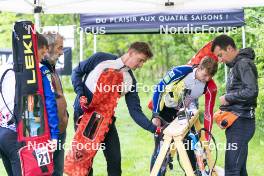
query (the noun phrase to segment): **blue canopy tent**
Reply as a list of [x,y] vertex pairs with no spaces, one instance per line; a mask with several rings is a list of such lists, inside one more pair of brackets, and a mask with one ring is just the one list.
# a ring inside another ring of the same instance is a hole
[[[152,13],[143,13],[109,14],[80,14],[80,25],[84,33],[101,34],[122,34],[153,33],[186,33],[209,32],[220,32],[235,29],[233,28],[241,27],[245,25],[244,18],[244,9],[227,9],[225,10],[187,11],[168,12]],[[244,31],[243,34],[244,37]]]
[[[208,32],[212,33],[219,32],[226,32],[237,28],[242,26],[242,35],[243,47],[245,47],[245,31],[244,27],[245,23],[244,18],[244,9],[227,9],[223,10],[215,9],[216,10],[183,11],[171,12],[173,11],[154,13],[155,12],[145,13],[134,13],[112,14],[80,14],[80,24],[81,28],[80,37],[80,60],[83,60],[83,33],[90,33],[94,35],[94,52],[96,52],[96,34],[123,34],[156,33],[183,33],[187,34],[189,33]],[[227,76],[227,69],[225,69],[226,74]]]
[[86,30],[86,32],[98,33],[97,29],[104,28],[106,33],[111,34],[116,33],[120,34],[129,33],[160,33],[160,26],[176,27],[178,29],[183,31],[179,31],[184,33],[183,29],[190,28],[196,28],[197,32],[201,32],[202,28],[207,28],[214,27],[212,28],[235,27],[240,27],[244,25],[244,13],[243,9],[231,9],[226,10],[218,10],[196,11],[186,11],[153,13],[111,14],[81,14],[80,19],[81,27]]

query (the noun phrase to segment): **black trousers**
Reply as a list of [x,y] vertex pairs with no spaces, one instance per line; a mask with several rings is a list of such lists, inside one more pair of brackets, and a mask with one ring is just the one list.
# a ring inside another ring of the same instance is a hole
[[9,129],[2,127],[0,127],[0,152],[4,166],[8,175],[9,176],[21,176],[21,168],[19,156],[18,151],[21,146],[21,144],[17,142],[17,133]]
[[[104,144],[105,148],[103,151],[107,164],[107,170],[108,176],[121,176],[122,172],[121,167],[121,156],[120,143],[118,133],[115,124],[115,117],[113,117],[113,122],[110,127],[109,132],[107,133],[105,138],[102,144]],[[76,124],[76,121],[81,114],[79,114],[75,112],[74,114],[74,118],[75,124]],[[93,176],[93,170],[92,168],[88,176]],[[75,129],[76,131],[76,125],[75,126],[74,124]]]
[[246,166],[248,151],[248,144],[252,137],[253,137],[255,130],[255,119],[251,119],[243,118],[239,117],[233,124],[232,126],[228,128],[225,133],[227,141],[225,157],[225,176],[248,176]]
[[53,155],[54,165],[54,171],[52,175],[53,176],[63,176],[64,162],[64,155],[65,151],[63,147],[61,147],[65,144],[66,136],[66,130],[64,133],[60,134],[59,135],[57,146],[58,147],[55,151]]

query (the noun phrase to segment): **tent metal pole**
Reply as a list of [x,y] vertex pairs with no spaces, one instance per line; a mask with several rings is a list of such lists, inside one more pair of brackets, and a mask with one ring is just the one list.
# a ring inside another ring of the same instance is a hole
[[35,27],[37,31],[39,31],[41,26],[40,25],[40,13],[35,13],[34,15],[35,23]]
[[83,61],[83,39],[84,33],[82,27],[80,30],[80,62]]
[[94,36],[94,48],[93,52],[96,53],[97,51],[97,38],[96,34],[92,35]]
[[[39,31],[41,26],[40,23],[40,12],[36,12],[38,13],[34,13],[35,27],[37,31]],[[35,8],[36,6],[40,6],[40,0],[36,0],[35,5],[34,3]]]
[[245,26],[242,26],[242,45],[244,49],[246,46],[246,37]]

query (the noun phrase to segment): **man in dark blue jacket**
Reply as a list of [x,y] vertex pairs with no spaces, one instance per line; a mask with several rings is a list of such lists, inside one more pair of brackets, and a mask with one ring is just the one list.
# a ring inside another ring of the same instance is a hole
[[[142,67],[145,62],[152,57],[152,53],[149,47],[146,43],[142,42],[136,42],[131,45],[126,53],[120,57],[111,54],[105,53],[100,52],[93,55],[85,61],[79,63],[79,65],[73,70],[72,77],[72,82],[75,91],[77,95],[75,100],[74,107],[74,121],[75,123],[82,114],[85,107],[80,107],[80,97],[82,98],[84,96],[88,99],[84,100],[90,103],[96,88],[97,81],[99,77],[103,70],[107,68],[120,69],[123,71],[123,76],[125,88],[123,90],[122,95],[125,95],[126,103],[130,114],[134,121],[143,128],[153,133],[156,132],[157,128],[144,114],[141,109],[140,102],[136,87],[136,80],[133,74],[132,70]],[[108,176],[121,176],[121,161],[120,144],[118,134],[114,122],[113,122],[108,133],[104,141],[106,149],[103,151],[107,162],[107,168]],[[92,175],[92,170],[89,174]]]
[[225,176],[247,176],[246,164],[248,152],[248,144],[254,134],[255,130],[255,109],[257,105],[258,88],[258,84],[257,80],[258,76],[256,65],[254,63],[255,54],[252,48],[246,48],[239,50],[236,47],[234,40],[230,37],[226,35],[220,35],[213,40],[211,51],[218,56],[220,61],[224,62],[230,69],[228,76],[228,80],[226,86],[226,91],[225,95],[221,96],[220,99],[221,106],[220,109],[226,111],[232,112],[232,113],[237,115],[238,119],[228,128],[226,130],[227,148],[230,148],[227,146],[234,146],[234,148],[230,150],[226,150],[225,157]]
[[64,162],[64,148],[59,146],[63,146],[65,144],[66,136],[66,131],[68,120],[67,103],[64,95],[63,88],[60,78],[55,68],[58,59],[63,53],[63,42],[64,38],[58,33],[46,32],[44,36],[48,42],[49,48],[48,54],[45,58],[41,63],[48,69],[48,75],[50,79],[50,81],[54,89],[54,93],[55,95],[58,112],[59,122],[59,126],[60,132],[57,145],[58,146],[54,153],[53,157],[54,161],[54,171],[52,175],[53,176],[62,176],[63,174]]

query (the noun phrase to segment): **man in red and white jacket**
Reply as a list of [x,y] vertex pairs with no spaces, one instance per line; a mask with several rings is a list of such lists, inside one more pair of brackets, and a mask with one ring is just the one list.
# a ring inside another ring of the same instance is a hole
[[[211,131],[213,122],[213,111],[215,103],[215,101],[217,93],[217,86],[214,80],[212,79],[207,82],[207,84],[206,89],[204,94],[205,99],[204,116],[204,128],[210,131]],[[199,65],[202,59],[206,56],[207,56],[213,59],[218,62],[218,58],[215,54],[211,52],[212,41],[210,41],[201,48],[191,59],[188,63],[190,65]],[[206,134],[206,139],[209,140],[209,136],[210,135]]]
[[[204,92],[205,101],[204,114],[204,128],[208,130],[209,131],[211,131],[213,122],[213,111],[215,103],[215,101],[217,93],[217,87],[213,79],[210,79],[206,84]],[[218,57],[214,55],[211,51],[211,48],[212,42],[210,42],[205,45],[192,57],[188,63],[188,65],[195,67],[199,65],[202,59],[207,56],[214,60],[218,62]],[[153,112],[153,117],[155,117],[155,111],[157,116],[158,109],[157,107],[159,106],[158,97],[157,98],[153,97],[153,102],[152,100],[149,104],[149,108],[154,111]],[[189,71],[185,68],[181,69],[182,72],[186,72]],[[208,134],[206,132],[206,139],[209,140],[210,138]],[[155,119],[154,118],[154,123],[158,126],[159,122],[156,124]],[[181,75],[177,76],[181,78]],[[176,70],[175,75],[177,72]],[[184,76],[184,73],[180,73],[183,74]],[[154,100],[157,99],[157,101]]]
[[[217,70],[217,66],[218,58],[210,51],[211,47],[211,42],[208,42],[188,63],[188,65],[178,66],[171,69],[158,84],[154,92],[152,102],[149,103],[149,108],[152,109],[153,115],[152,123],[158,126],[164,125],[165,121],[169,123],[175,118],[177,113],[180,109],[179,105],[180,93],[187,89],[190,90],[190,94],[188,98],[191,102],[186,109],[191,111],[198,108],[198,104],[196,100],[203,94],[205,95],[204,118],[204,128],[211,132],[213,121],[213,109],[215,104],[215,100],[217,92],[217,87],[215,83],[211,78],[215,74]],[[156,134],[155,139],[155,147],[154,152],[152,156],[151,163],[151,169],[159,153],[161,136]],[[165,175],[166,169],[161,169],[158,176]],[[194,169],[196,164],[195,160],[191,160],[191,163]],[[208,141],[210,140],[210,135],[207,133],[205,133]],[[190,150],[188,154],[191,159],[193,154]]]

